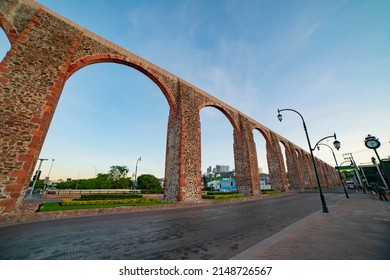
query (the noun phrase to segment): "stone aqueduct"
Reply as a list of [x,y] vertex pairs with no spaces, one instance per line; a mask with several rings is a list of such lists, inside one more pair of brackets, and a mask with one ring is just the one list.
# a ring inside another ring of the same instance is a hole
[[[199,200],[201,196],[201,147],[200,110],[207,106],[215,107],[225,115],[232,125],[234,137],[234,157],[238,192],[253,195],[259,195],[260,185],[256,147],[253,134],[254,129],[260,131],[265,139],[270,178],[274,188],[292,191],[316,185],[315,176],[308,152],[230,106],[176,76],[153,64],[73,23],[32,0],[0,0],[0,24],[11,44],[11,48],[0,64],[0,147],[1,151],[0,170],[0,217],[20,212],[23,207],[23,198],[35,167],[42,146],[63,88],[68,78],[79,69],[94,63],[110,62],[123,64],[141,72],[157,84],[169,104],[169,113],[166,148],[165,185],[165,199],[173,201],[192,201]],[[316,158],[322,184],[328,186],[337,184],[338,180],[333,167]],[[288,184],[280,142],[284,144],[289,177]]]

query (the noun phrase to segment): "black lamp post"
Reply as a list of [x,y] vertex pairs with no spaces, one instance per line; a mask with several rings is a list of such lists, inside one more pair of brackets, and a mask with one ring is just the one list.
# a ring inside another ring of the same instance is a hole
[[336,140],[333,143],[334,147],[338,150],[340,149],[341,145],[339,141],[338,141],[335,132],[334,135],[327,136],[318,141],[314,147],[313,148],[314,151],[315,149],[320,143],[321,142],[326,139],[330,138],[334,138]]
[[[314,157],[313,153],[313,149],[312,149],[306,125],[303,117],[298,111],[291,109],[283,109],[279,110],[278,108],[278,113],[277,117],[279,121],[282,121],[282,117],[281,112],[284,111],[292,111],[296,113],[300,116],[302,120],[305,133],[309,147],[310,152],[313,164],[317,182],[319,188],[321,203],[322,203],[323,213],[329,213],[324,196],[322,190],[321,184],[319,178],[317,168]],[[323,140],[329,137],[322,138],[319,142]],[[337,141],[339,146],[340,143]]]
[[348,193],[345,187],[345,185],[342,179],[341,173],[339,169],[339,167],[335,154],[333,150],[329,145],[321,143],[320,143],[316,145],[318,146],[317,147],[318,151],[320,149],[319,145],[323,145],[329,147],[332,152],[338,172],[340,180],[342,183],[345,195],[346,195],[346,198],[350,198],[349,197]]

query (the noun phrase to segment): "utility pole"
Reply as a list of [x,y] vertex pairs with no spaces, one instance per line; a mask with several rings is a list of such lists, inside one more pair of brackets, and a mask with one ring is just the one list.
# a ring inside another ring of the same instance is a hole
[[363,186],[363,183],[361,178],[359,172],[358,166],[357,166],[355,161],[351,153],[345,153],[347,154],[343,154],[344,160],[350,160],[354,166],[355,170],[354,171],[356,178],[358,179],[359,185]]
[[52,161],[47,177],[46,176],[45,181],[43,193],[44,194],[47,187],[50,183],[50,175],[53,165],[55,159],[52,159]]
[[35,175],[34,181],[32,187],[32,189],[29,196],[33,196],[32,195],[33,192],[37,181],[40,173],[40,169],[43,161],[45,160],[49,160],[47,159],[43,159],[39,158],[38,160],[40,161],[38,168],[36,172],[36,177]]

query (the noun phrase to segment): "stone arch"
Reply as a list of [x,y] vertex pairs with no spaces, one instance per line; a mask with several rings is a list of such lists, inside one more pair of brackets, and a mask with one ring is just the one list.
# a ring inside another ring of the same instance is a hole
[[226,109],[220,104],[219,104],[215,102],[206,102],[198,106],[198,112],[200,112],[203,108],[208,107],[212,107],[220,111],[228,119],[232,126],[234,131],[239,132],[240,130],[238,125],[233,115]]
[[173,94],[166,85],[160,78],[160,77],[139,63],[132,61],[126,56],[118,56],[107,53],[101,54],[88,56],[81,59],[70,64],[66,73],[65,80],[69,79],[75,72],[82,68],[92,64],[101,63],[106,63],[108,62],[122,64],[128,66],[137,70],[145,75],[155,83],[160,89],[166,98],[169,105],[172,111],[176,111],[177,107],[175,99]]
[[[235,169],[235,164],[236,164],[234,156],[234,133],[238,131],[238,127],[231,113],[226,110],[222,105],[215,102],[207,102],[198,106],[196,109],[198,112],[200,125],[199,129],[200,138],[199,149],[200,153],[199,160],[199,164],[202,169],[202,162],[205,162],[204,146],[207,150],[206,143],[202,141],[205,130],[204,130],[206,125],[202,125],[201,118],[201,111],[206,108],[210,108],[214,109],[220,113],[222,119],[226,118],[227,121],[232,129],[231,132],[231,136],[229,136],[229,141],[226,145],[232,144],[231,149],[228,150],[229,159],[233,159],[233,164],[232,168]],[[225,164],[225,162],[220,162],[219,164]],[[224,125],[224,132],[227,129]],[[240,140],[240,138],[237,139]],[[232,157],[229,156],[232,155]]]
[[278,143],[281,151],[282,161],[284,168],[285,173],[283,174],[282,174],[286,179],[286,183],[285,190],[291,190],[291,182],[289,174],[290,170],[289,161],[290,156],[290,152],[289,148],[288,143],[286,143],[284,139],[279,139]]
[[[5,46],[8,42],[9,46],[8,48],[8,46],[4,49],[0,49],[0,62],[3,60],[9,50],[11,49],[12,45],[12,41],[16,39],[16,32],[11,26],[3,14],[0,11],[0,28],[1,26],[0,32],[0,36],[1,40]],[[4,36],[6,39],[3,40]]]
[[[234,129],[234,144],[235,158],[239,163],[243,193],[254,193],[253,137],[252,127],[253,121],[232,107],[220,101],[208,94],[159,67],[106,40],[52,12],[34,1],[7,0],[5,5],[0,5],[0,24],[11,44],[11,50],[1,63],[0,70],[0,92],[8,93],[13,99],[0,104],[5,117],[0,120],[5,137],[0,138],[1,145],[4,150],[5,160],[0,162],[0,168],[5,171],[0,175],[0,213],[23,213],[22,200],[32,173],[62,90],[68,78],[77,70],[90,64],[106,62],[125,64],[143,73],[161,89],[167,100],[170,107],[167,142],[167,160],[170,164],[169,179],[167,185],[171,186],[168,198],[189,201],[194,201],[201,197],[198,159],[199,143],[199,111],[204,105],[216,107],[228,118]],[[292,151],[293,144],[270,130],[268,131],[275,155],[274,163],[275,185],[288,191],[279,143],[280,138],[287,151]],[[22,3],[23,9],[18,10],[8,9],[8,2],[12,8]],[[28,106],[32,100],[35,106]]]
[[0,30],[0,39],[2,47],[1,45],[0,48],[0,62],[2,61],[10,49],[11,47],[10,43],[5,33],[1,28]]
[[271,145],[271,141],[269,136],[267,132],[265,132],[265,130],[261,128],[256,126],[253,130],[255,130],[259,131],[264,138],[264,141],[265,139],[267,145]]
[[[289,143],[282,139],[279,139],[279,143],[280,147],[283,147],[284,149],[284,159],[286,165],[287,163],[287,157],[288,157],[290,153],[290,149],[288,144]],[[286,166],[286,169],[288,169],[288,166]]]
[[298,186],[299,190],[303,191],[306,185],[305,181],[306,173],[304,168],[303,151],[303,150],[298,147],[296,147],[294,148],[296,157],[294,166],[295,165],[298,183]]
[[[87,160],[90,167],[96,165],[98,169],[95,174],[108,170],[108,159],[105,163],[101,162],[106,150],[115,157],[111,163],[116,164],[120,163],[130,168],[129,176],[134,175],[134,171],[131,158],[136,156],[134,163],[140,155],[145,162],[152,158],[156,161],[155,170],[148,173],[164,178],[164,165],[166,165],[166,141],[169,107],[159,89],[153,82],[142,73],[123,64],[109,62],[90,64],[77,70],[65,81],[63,90],[60,94],[65,100],[60,101],[58,108],[54,111],[53,120],[49,125],[48,136],[42,146],[41,157],[55,157],[57,165],[61,165],[61,154],[56,156],[56,150],[49,149],[54,145],[63,145],[61,141],[53,142],[52,133],[67,124],[59,121],[60,112],[67,120],[71,114],[76,115],[85,129],[95,131],[101,130],[105,132],[106,136],[113,135],[104,142],[98,139],[94,140],[95,145],[99,145],[102,152],[90,154]],[[162,105],[161,110],[153,110],[153,118],[147,122],[145,127],[149,129],[153,127],[153,143],[149,142],[151,138],[138,133],[138,137],[128,137],[125,133],[121,136],[114,123],[108,125],[104,121],[118,113],[115,123],[123,122],[126,126],[125,130],[137,131],[142,129],[137,126],[137,120],[146,121],[143,112],[160,104]],[[82,111],[85,104],[93,102],[99,112],[91,112],[92,119],[77,112],[71,113],[73,108],[66,107],[66,101],[75,99],[79,102],[74,106]],[[61,149],[67,150],[69,155],[74,153],[73,147],[80,145],[85,153],[90,152],[89,146],[78,140],[71,146],[64,145]],[[74,131],[73,125],[66,130],[61,130],[65,138],[68,133],[78,135],[77,140],[81,137],[88,139],[89,135],[83,133],[84,129],[79,129],[80,132]],[[93,177],[93,172],[88,173],[90,168],[86,168],[87,164],[79,165],[80,173],[91,174],[86,176]],[[64,172],[59,178],[76,178],[75,172],[70,167],[67,173],[73,173],[65,176]],[[115,142],[116,147],[123,146],[124,149],[118,152],[114,147],[105,145],[109,141]],[[104,78],[111,73],[115,73],[113,83],[107,83]],[[138,138],[149,148],[136,150],[132,147],[140,145]],[[135,91],[135,84],[146,85],[146,91]],[[121,86],[118,91],[114,85],[117,83],[125,83],[126,87]],[[109,97],[109,105],[103,105],[99,102]],[[91,89],[95,83],[99,83],[100,87],[96,91]],[[144,110],[137,114],[133,111],[135,106]],[[124,161],[120,156],[126,156],[129,160]],[[79,91],[70,90],[76,85]],[[145,98],[150,99],[151,103],[144,102]],[[94,127],[95,123],[99,123],[99,127]],[[137,170],[145,173],[146,169]],[[117,100],[125,101],[117,104]],[[110,111],[113,107],[117,111]],[[78,107],[80,103],[83,107]],[[102,119],[98,117],[104,115]],[[153,156],[150,151],[154,151]],[[102,109],[105,113],[101,114]]]
[[[263,172],[263,174],[262,175],[259,169],[260,183],[260,191],[262,185],[268,185],[268,184],[272,186],[272,180],[269,179],[272,177],[269,173],[270,173],[269,167],[270,163],[270,159],[275,157],[275,150],[271,143],[271,141],[266,131],[260,127],[256,126],[255,126],[252,132],[255,131],[259,132],[259,134],[263,137],[265,144],[265,158],[267,166],[267,173]],[[259,166],[259,160],[258,156],[259,152],[258,151],[257,144],[255,141],[255,143],[257,154],[258,168]],[[268,173],[268,175],[264,174]]]
[[311,186],[311,178],[310,165],[308,165],[309,156],[307,152],[301,149],[301,159],[300,163],[302,171],[303,188],[309,189]]
[[313,189],[317,186],[316,176],[314,170],[314,168],[311,156],[310,154],[306,154],[305,157],[305,164],[307,167],[309,171],[310,177],[310,188]]
[[4,31],[9,40],[11,45],[12,45],[15,40],[17,39],[18,35],[17,31],[7,19],[5,15],[1,12],[0,13],[0,25],[1,27]]

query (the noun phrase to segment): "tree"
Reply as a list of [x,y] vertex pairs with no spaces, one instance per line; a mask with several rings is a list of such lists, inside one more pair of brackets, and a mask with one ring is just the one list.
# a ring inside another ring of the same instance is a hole
[[116,165],[110,167],[110,170],[108,174],[110,179],[114,181],[115,183],[115,187],[128,187],[124,185],[127,183],[122,179],[126,179],[129,170],[127,166],[120,166]]
[[114,165],[116,166],[111,166],[110,169],[109,173],[108,173],[111,179],[112,179],[115,181],[117,181],[122,178],[126,178],[127,174],[129,171],[128,167],[126,166],[122,166]]
[[111,188],[111,181],[109,177],[109,174],[99,173],[98,173],[96,177],[93,181],[94,181],[94,188],[104,189],[108,189]]
[[[38,189],[43,189],[44,187],[44,180],[37,180],[36,183],[35,187],[34,185],[35,190]],[[34,180],[32,180],[31,179],[30,184],[29,186],[32,187]]]
[[155,176],[149,174],[145,174],[140,176],[137,178],[137,184],[138,188],[143,189],[148,189],[152,191],[162,191],[162,188],[160,182]]

